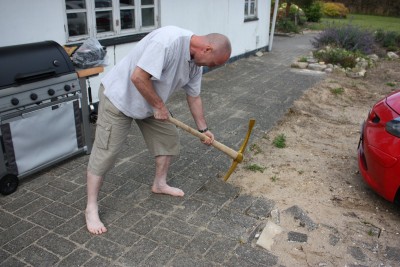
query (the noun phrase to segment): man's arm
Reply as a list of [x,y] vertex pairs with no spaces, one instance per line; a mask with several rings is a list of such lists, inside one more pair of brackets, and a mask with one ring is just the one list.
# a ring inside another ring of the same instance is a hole
[[165,120],[169,118],[169,112],[164,103],[154,89],[153,84],[151,80],[151,75],[139,67],[136,67],[131,76],[131,80],[137,89],[145,99],[153,108],[154,116],[156,119]]
[[[200,96],[195,97],[188,95],[187,94],[187,99],[188,105],[197,127],[199,130],[203,130],[208,129],[208,127],[204,117],[202,101]],[[210,138],[208,141],[204,141],[205,144],[210,145],[214,140],[214,136],[212,132],[208,130],[204,132],[202,132]]]

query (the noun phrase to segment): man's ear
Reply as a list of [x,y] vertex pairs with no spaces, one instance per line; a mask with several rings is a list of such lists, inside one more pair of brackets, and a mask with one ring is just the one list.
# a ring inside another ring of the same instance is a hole
[[204,50],[203,49],[204,54],[210,53],[214,50],[213,49],[210,45],[207,45]]

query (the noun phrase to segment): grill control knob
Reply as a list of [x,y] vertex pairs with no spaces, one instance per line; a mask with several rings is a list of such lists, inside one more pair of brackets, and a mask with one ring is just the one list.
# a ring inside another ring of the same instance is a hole
[[64,86],[65,91],[67,91],[67,92],[71,90],[71,86],[67,84]]
[[31,100],[37,100],[38,96],[36,93],[32,93],[30,96]]
[[55,90],[53,89],[49,89],[48,92],[49,95],[52,96],[55,94]]
[[19,100],[16,98],[12,98],[11,101],[12,105],[16,106],[17,105],[19,104]]

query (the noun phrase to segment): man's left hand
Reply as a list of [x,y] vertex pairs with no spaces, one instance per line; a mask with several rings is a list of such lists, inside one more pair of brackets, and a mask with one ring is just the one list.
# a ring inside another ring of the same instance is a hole
[[208,137],[210,137],[206,140],[202,141],[203,144],[210,145],[214,142],[214,136],[212,132],[208,130],[209,131],[204,132],[203,134],[207,136]]

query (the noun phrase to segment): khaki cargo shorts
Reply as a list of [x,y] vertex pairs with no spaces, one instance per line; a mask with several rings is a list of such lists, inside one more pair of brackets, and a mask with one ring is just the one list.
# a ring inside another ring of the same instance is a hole
[[[94,145],[89,159],[88,170],[94,174],[103,177],[111,169],[115,162],[117,155],[121,150],[127,138],[131,125],[133,119],[125,115],[116,108],[104,94],[104,88],[101,84],[99,91],[99,108]],[[177,127],[171,123],[156,120],[153,116],[142,120],[135,120],[144,138],[148,149],[153,156],[169,155],[173,156],[179,154],[179,137]]]

